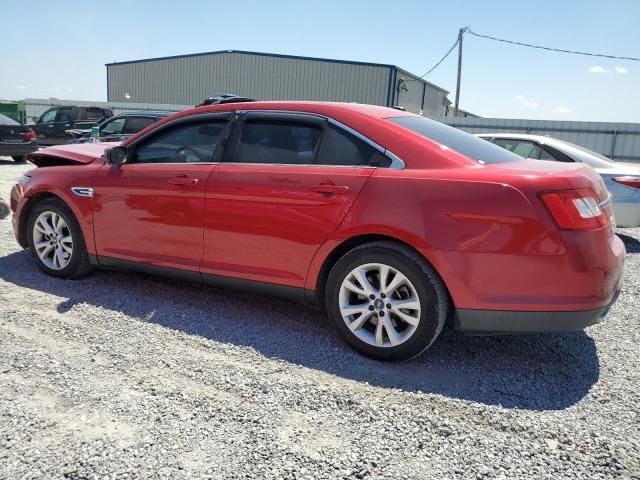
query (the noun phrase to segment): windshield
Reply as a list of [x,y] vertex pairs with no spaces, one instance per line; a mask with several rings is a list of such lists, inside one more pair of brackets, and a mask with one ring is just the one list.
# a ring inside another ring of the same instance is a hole
[[491,143],[455,128],[443,124],[420,116],[405,116],[389,118],[387,120],[400,125],[438,143],[458,152],[483,164],[501,163],[522,160],[522,157],[501,148]]

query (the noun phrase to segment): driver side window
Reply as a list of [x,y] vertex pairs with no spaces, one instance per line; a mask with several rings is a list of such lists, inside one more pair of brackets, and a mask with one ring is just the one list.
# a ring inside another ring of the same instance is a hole
[[189,163],[210,162],[214,149],[226,123],[222,121],[210,121],[177,126],[161,132],[136,148],[133,156],[132,163]]

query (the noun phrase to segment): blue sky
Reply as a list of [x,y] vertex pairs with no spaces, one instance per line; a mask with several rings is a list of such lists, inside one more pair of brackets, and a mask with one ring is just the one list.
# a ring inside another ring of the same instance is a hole
[[[469,24],[475,32],[503,38],[567,49],[640,57],[640,0],[490,1],[373,1],[250,1],[218,2],[214,1],[112,0],[99,2],[45,1],[32,0],[26,8],[24,1],[3,0],[0,9],[3,27],[3,40],[0,44],[0,98],[51,97],[84,100],[106,100],[106,62],[227,49],[236,49],[395,64],[421,76],[453,45],[459,28]],[[511,46],[465,35],[461,107],[484,116],[523,118],[640,122],[640,62],[623,61],[567,55]],[[454,92],[455,86],[456,56],[452,54],[427,80]]]

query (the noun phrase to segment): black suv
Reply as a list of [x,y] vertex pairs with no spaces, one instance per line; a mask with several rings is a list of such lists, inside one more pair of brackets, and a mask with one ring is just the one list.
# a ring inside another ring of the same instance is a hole
[[70,129],[89,129],[96,124],[114,115],[110,108],[87,106],[57,106],[49,109],[42,114],[39,118],[35,117],[32,119],[37,123],[28,126],[35,131],[38,144],[42,146],[64,144],[69,138],[66,131]]
[[[122,141],[152,124],[175,113],[162,111],[154,112],[146,111],[144,112],[127,112],[113,116],[97,125],[99,132],[98,134],[100,142],[111,142]],[[66,143],[84,143],[91,142],[91,129],[69,129],[66,133],[73,138]]]

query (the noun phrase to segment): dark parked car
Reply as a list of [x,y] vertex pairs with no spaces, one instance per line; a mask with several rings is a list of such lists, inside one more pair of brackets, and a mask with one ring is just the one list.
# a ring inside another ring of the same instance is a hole
[[57,106],[51,108],[43,113],[39,118],[35,117],[32,119],[37,123],[29,126],[35,131],[38,145],[57,145],[65,143],[70,139],[66,131],[72,129],[88,129],[107,118],[113,116],[112,110],[108,108],[88,106]]
[[[99,132],[99,142],[118,142],[126,139],[158,121],[177,112],[158,111],[156,112],[126,112],[112,117],[97,125]],[[66,132],[73,138],[66,142],[70,144],[77,143],[87,143],[92,141],[91,136],[91,129],[71,129]]]
[[0,156],[11,156],[17,162],[24,162],[26,159],[26,155],[37,150],[38,146],[35,141],[36,133],[30,128],[22,125],[18,122],[4,115],[0,114]]

